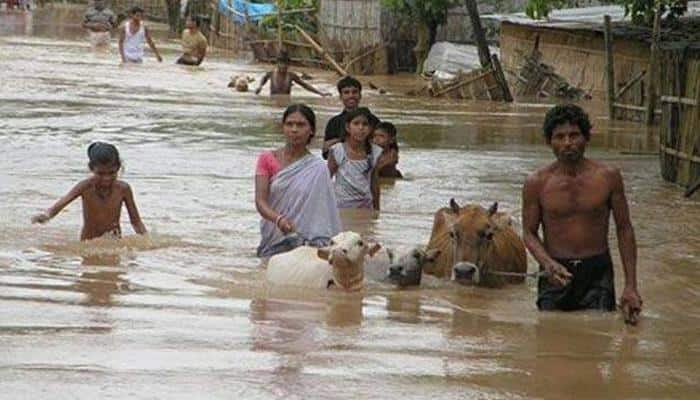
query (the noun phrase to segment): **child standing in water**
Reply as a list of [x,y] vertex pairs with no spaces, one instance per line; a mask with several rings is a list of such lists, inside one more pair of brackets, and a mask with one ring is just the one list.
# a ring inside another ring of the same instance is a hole
[[94,142],[88,148],[89,167],[94,176],[80,182],[50,208],[44,212],[32,217],[32,223],[44,223],[48,221],[79,196],[82,198],[83,214],[83,227],[81,233],[81,240],[89,240],[108,234],[121,238],[120,217],[122,202],[126,205],[132,226],[137,234],[146,234],[147,230],[140,218],[130,186],[124,181],[117,180],[117,175],[121,168],[121,162],[117,148],[111,144],[100,142]]
[[359,108],[347,113],[345,121],[345,141],[330,146],[328,165],[331,175],[335,177],[335,192],[338,208],[373,208],[378,211],[380,207],[380,192],[378,184],[378,171],[386,165],[387,160],[382,155],[382,148],[372,143],[370,136],[370,114],[368,108]]
[[373,137],[373,143],[381,147],[386,157],[387,165],[378,172],[380,178],[403,178],[402,174],[396,167],[399,160],[398,156],[399,150],[397,142],[397,131],[395,126],[389,122],[380,122],[375,129]]

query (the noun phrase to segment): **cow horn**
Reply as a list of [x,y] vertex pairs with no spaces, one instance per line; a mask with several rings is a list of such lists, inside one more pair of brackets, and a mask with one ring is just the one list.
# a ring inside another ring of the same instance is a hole
[[452,210],[455,214],[459,214],[460,208],[460,207],[453,197],[452,199],[451,197],[449,204]]

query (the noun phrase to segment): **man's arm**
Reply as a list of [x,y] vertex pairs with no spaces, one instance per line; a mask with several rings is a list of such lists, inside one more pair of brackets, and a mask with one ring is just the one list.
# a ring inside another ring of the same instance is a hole
[[331,94],[326,92],[322,92],[317,89],[311,85],[303,81],[298,75],[294,73],[290,73],[292,82],[294,82],[298,84],[307,90],[321,96],[330,96]]
[[633,227],[631,223],[628,204],[624,190],[624,185],[621,173],[616,169],[611,174],[612,185],[610,202],[613,215],[615,222],[619,249],[625,276],[625,287],[620,302],[624,312],[626,322],[636,324],[638,315],[641,310],[642,300],[638,293],[636,273],[637,255],[637,251],[636,240]]
[[522,215],[523,235],[524,243],[532,255],[544,268],[549,274],[549,282],[558,286],[565,286],[572,276],[562,265],[557,262],[549,255],[540,238],[538,232],[542,219],[542,213],[539,198],[542,184],[536,175],[531,175],[527,179],[524,185],[522,195]]
[[271,72],[267,72],[262,78],[258,87],[255,91],[255,94],[259,94],[263,87],[271,77]]
[[208,45],[206,42],[206,41],[201,44],[198,58],[197,65],[200,65],[203,61],[206,56],[208,47]]
[[[334,117],[327,123],[324,134],[324,142],[322,146],[322,156],[324,159],[328,159],[328,154],[329,150],[333,145],[342,141],[341,137],[342,135],[333,128],[338,128],[335,123],[338,118],[343,119],[341,118],[337,116]],[[340,129],[344,129],[343,128],[344,121],[341,121]]]
[[381,193],[379,185],[379,168],[374,168],[371,175],[370,186],[371,191],[372,195],[373,209],[379,211],[380,209],[380,197]]
[[121,29],[120,33],[119,42],[119,50],[121,57],[122,63],[126,63],[126,60],[124,52],[124,50],[125,30]]
[[162,62],[162,58],[159,53],[152,39],[150,32],[148,28],[144,27],[145,35],[145,37],[149,46],[156,56],[156,57],[159,62]]

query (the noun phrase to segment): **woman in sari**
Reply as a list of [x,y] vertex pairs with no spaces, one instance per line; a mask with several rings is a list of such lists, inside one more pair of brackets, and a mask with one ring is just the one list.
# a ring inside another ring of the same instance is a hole
[[340,220],[329,172],[324,161],[308,151],[307,146],[315,132],[315,115],[310,108],[302,104],[293,104],[285,110],[282,120],[282,129],[287,143],[279,149],[264,152],[258,157],[255,181],[256,190],[255,195],[256,208],[262,217],[261,226],[261,242],[257,250],[258,257],[267,257],[290,250],[303,244],[321,247],[329,244],[330,238],[340,232],[341,228]]

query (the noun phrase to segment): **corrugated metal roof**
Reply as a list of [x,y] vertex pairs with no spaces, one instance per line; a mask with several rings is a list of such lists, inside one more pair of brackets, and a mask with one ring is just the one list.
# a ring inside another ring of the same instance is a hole
[[[530,18],[523,12],[511,14],[489,14],[481,15],[482,19],[489,19],[504,22],[510,22],[515,24],[533,26],[564,29],[590,29],[596,26],[602,25],[604,16],[609,14],[613,22],[631,21],[629,17],[625,17],[624,8],[618,5],[609,5],[607,6],[601,6],[580,8],[553,10],[550,14],[549,19],[538,20],[534,20]],[[683,17],[700,17],[700,1],[688,1],[688,10]]]

